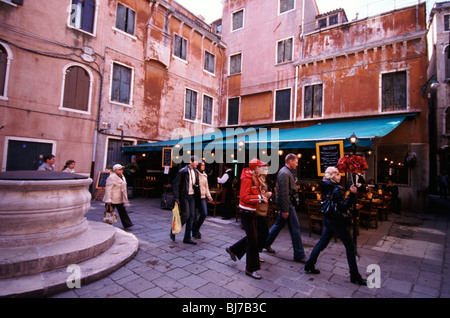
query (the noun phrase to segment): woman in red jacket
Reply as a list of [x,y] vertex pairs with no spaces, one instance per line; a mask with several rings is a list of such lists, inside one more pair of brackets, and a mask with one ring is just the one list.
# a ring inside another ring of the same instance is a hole
[[256,279],[261,279],[262,277],[257,272],[260,268],[260,263],[258,247],[257,222],[255,211],[259,202],[267,202],[267,198],[261,195],[260,186],[258,179],[258,176],[261,172],[262,166],[266,166],[268,165],[255,158],[250,161],[248,168],[244,168],[241,175],[240,193],[239,204],[241,218],[246,234],[246,236],[231,246],[226,249],[233,261],[237,258],[241,259],[245,253],[246,255],[246,275]]

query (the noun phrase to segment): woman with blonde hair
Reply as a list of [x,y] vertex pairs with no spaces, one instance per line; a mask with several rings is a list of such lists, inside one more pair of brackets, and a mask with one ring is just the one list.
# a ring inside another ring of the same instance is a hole
[[[358,270],[356,259],[356,250],[351,235],[347,226],[343,221],[324,218],[324,228],[321,236],[318,242],[313,249],[305,265],[305,271],[314,274],[320,274],[319,270],[315,269],[315,265],[320,252],[326,248],[335,233],[345,246],[347,259],[349,265],[350,277],[350,281],[355,284],[362,285],[366,285],[366,280],[362,278]],[[321,186],[322,194],[322,201],[331,196],[339,211],[344,212],[350,209],[356,198],[357,189],[353,184],[350,188],[350,195],[345,200],[344,193],[344,188],[340,185],[341,175],[336,167],[328,167],[325,172]]]

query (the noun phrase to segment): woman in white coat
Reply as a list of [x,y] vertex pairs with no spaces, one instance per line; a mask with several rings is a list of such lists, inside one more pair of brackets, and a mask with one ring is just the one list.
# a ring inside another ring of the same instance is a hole
[[117,208],[118,213],[124,229],[130,228],[133,224],[130,219],[126,210],[125,206],[129,206],[128,200],[126,179],[123,175],[123,166],[119,164],[113,165],[113,173],[106,179],[105,194],[103,200],[106,206],[110,205],[113,209]]

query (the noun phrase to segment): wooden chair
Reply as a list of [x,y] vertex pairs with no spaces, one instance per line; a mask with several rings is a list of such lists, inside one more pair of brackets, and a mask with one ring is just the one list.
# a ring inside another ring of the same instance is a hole
[[378,206],[379,216],[380,220],[384,221],[388,221],[388,215],[390,211],[391,197],[387,196],[383,196],[382,199],[382,204]]
[[217,208],[217,206],[222,206],[221,198],[220,193],[221,195],[221,191],[217,189],[218,190],[210,190],[211,195],[213,199],[213,202],[207,201],[207,207],[208,211],[212,211],[213,212],[213,216],[215,219]]
[[324,217],[319,214],[319,210],[321,206],[321,202],[316,200],[306,200],[306,206],[308,217],[309,232],[309,236],[311,237],[312,231],[316,224],[320,225],[321,232],[323,231],[324,223],[323,218]]
[[371,221],[375,221],[375,228],[378,228],[378,206],[377,204],[370,201],[368,202],[364,202],[363,207],[359,210],[359,214],[360,222],[365,222],[366,224],[366,228],[369,229],[369,226]]

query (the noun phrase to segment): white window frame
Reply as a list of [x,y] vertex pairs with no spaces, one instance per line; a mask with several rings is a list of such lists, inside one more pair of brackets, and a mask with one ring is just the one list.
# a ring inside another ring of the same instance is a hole
[[118,29],[115,23],[112,27],[113,30],[118,32],[131,38],[135,40],[137,40],[137,37],[135,36],[136,32],[137,13],[135,10],[128,6],[120,2],[118,2],[116,6],[116,24],[117,22],[117,12],[119,4],[131,10],[135,13],[134,16],[134,27],[133,34],[131,34],[125,31]]
[[5,48],[7,55],[7,62],[5,76],[4,91],[3,95],[0,95],[0,100],[8,100],[8,87],[10,70],[11,64],[12,59],[13,61],[13,56],[11,48],[6,44],[0,41],[0,45],[1,45]]
[[280,12],[281,8],[281,0],[279,0],[278,3],[278,16],[285,14],[289,12],[295,11],[296,7],[296,0],[294,0],[294,4],[293,9],[290,9],[286,11],[282,12]]
[[[174,32],[173,37],[172,50],[171,48],[172,53],[172,57],[187,64],[188,62],[188,58],[189,40],[186,38],[177,33]],[[175,53],[174,47],[175,41],[175,36],[177,36],[181,38],[181,39],[186,41],[186,59],[184,59],[175,55],[174,53]]]
[[37,139],[31,138],[27,138],[11,136],[5,136],[4,145],[3,157],[2,164],[2,171],[6,171],[7,162],[8,148],[8,144],[10,140],[17,141],[33,142],[38,143],[43,143],[52,144],[52,154],[56,155],[57,149],[57,141],[55,140]]
[[[276,46],[275,51],[276,55],[275,56],[275,65],[280,65],[293,62],[294,57],[294,53],[295,49],[294,46],[295,40],[294,42],[295,37],[293,36],[292,36],[280,40],[276,42]],[[279,43],[290,39],[292,39],[292,44],[291,59],[286,61],[278,62],[278,45]]]
[[[211,126],[213,127],[214,125],[214,108],[215,100],[213,96],[203,93],[202,98],[202,104],[201,121],[202,125]],[[211,122],[210,124],[206,123],[203,121],[204,101],[205,96],[206,96],[212,99],[211,110]]]
[[93,26],[93,32],[91,33],[84,30],[71,25],[71,16],[72,0],[67,0],[68,2],[68,10],[67,27],[92,36],[96,38],[97,25],[98,15],[100,4],[100,0],[95,0],[95,8]]
[[[230,76],[239,75],[243,73],[242,67],[243,65],[243,53],[241,52],[236,52],[238,53],[230,54],[229,59],[228,75]],[[231,74],[231,58],[234,56],[238,56],[236,55],[241,55],[240,68],[240,72]]]
[[[183,120],[189,122],[195,123],[198,122],[198,114],[199,98],[198,98],[200,94],[199,95],[199,91],[186,86],[184,90],[184,95],[183,93],[184,98],[183,107]],[[186,96],[187,90],[189,90],[195,92],[197,95],[196,103],[195,107],[196,111],[195,119],[194,120],[186,118]]]
[[[93,83],[93,75],[91,71],[89,69],[82,65],[77,63],[70,63],[63,68],[62,80],[61,97],[59,109],[62,110],[67,111],[84,114],[91,114],[92,91]],[[65,81],[66,77],[66,72],[68,68],[72,67],[75,66],[80,67],[82,68],[88,72],[89,76],[89,83],[90,81],[89,88],[88,107],[87,111],[82,111],[74,109],[69,108],[65,108],[63,105],[64,99]]]
[[[324,82],[316,81],[318,82],[307,83],[303,84],[302,93],[302,106],[301,104],[302,119],[307,120],[315,120],[318,118],[324,118],[325,110],[325,93],[324,95],[325,89],[325,84]],[[308,86],[313,86],[316,85],[322,85],[322,104],[321,117],[305,117],[305,113],[304,109],[305,105],[305,88]]]
[[[236,10],[231,13],[230,30],[231,33],[234,32],[244,29],[245,25],[245,8],[241,8],[237,10]],[[242,11],[242,27],[235,29],[233,29],[233,15],[238,12]]]
[[[135,72],[134,67],[114,60],[111,61],[110,73],[110,77],[109,98],[109,102],[112,104],[128,107],[132,108],[134,99],[133,100],[134,84],[134,76]],[[117,101],[112,100],[112,92],[113,76],[113,72],[114,64],[117,64],[131,69],[131,77],[130,82],[131,80],[130,95],[130,100],[129,104],[121,103]]]
[[[273,116],[273,122],[279,123],[284,122],[288,122],[292,120],[293,114],[292,108],[293,104],[293,90],[295,90],[291,87],[283,87],[285,88],[280,88],[275,90],[275,93],[273,97],[274,98],[273,103],[274,107]],[[276,120],[276,116],[277,106],[276,102],[277,92],[280,91],[284,91],[289,89],[290,91],[290,96],[289,115],[289,119],[283,120]]]
[[[402,113],[410,110],[410,68],[401,68],[392,70],[385,71],[381,71],[379,75],[379,101],[378,110],[380,114],[393,113]],[[383,97],[382,80],[384,74],[402,72],[402,71],[406,71],[406,108],[401,110],[391,111],[383,111],[382,101]]]

